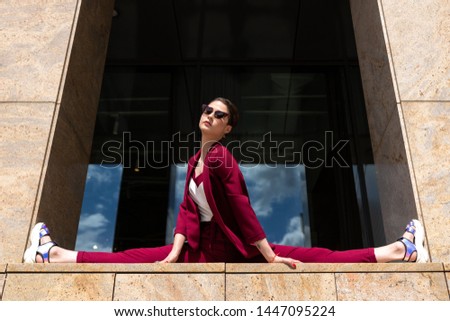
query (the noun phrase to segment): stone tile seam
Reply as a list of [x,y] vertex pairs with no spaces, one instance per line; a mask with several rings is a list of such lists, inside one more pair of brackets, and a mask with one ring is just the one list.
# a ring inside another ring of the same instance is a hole
[[[18,270],[14,268],[10,272],[10,264],[5,264],[2,273],[12,273],[16,274],[31,273],[39,273],[43,274],[54,273],[90,274],[103,274],[107,273],[124,274],[223,274],[289,274],[294,273],[298,274],[331,273],[396,273],[439,272],[450,272],[450,267],[446,270],[446,262],[432,262],[433,268],[425,268],[428,264],[424,262],[424,268],[420,269],[420,268],[408,270],[408,264],[405,264],[405,270],[397,268],[389,269],[391,268],[385,266],[382,270],[359,268],[352,269],[350,266],[348,269],[343,268],[335,270],[321,270],[317,269],[313,270],[272,271],[255,270],[227,271],[226,266],[224,270],[212,271],[201,271],[197,270],[193,271],[188,270],[180,271],[156,271],[134,270],[127,271],[123,270],[106,269],[104,270],[86,269],[82,270],[78,269],[72,271],[67,269],[57,270],[35,270],[29,269]],[[23,265],[29,265],[24,263],[23,263]]]
[[[397,273],[410,273],[433,272],[450,272],[450,268],[446,270],[444,262],[433,262],[433,268],[429,269],[414,269],[410,270],[406,269],[405,270],[399,269],[390,269],[386,267],[382,270],[369,269],[359,268],[354,269],[348,268],[350,269],[329,270],[325,270],[297,271],[226,271],[225,269],[225,273],[230,274],[276,274],[305,273],[303,274],[310,273],[310,274],[317,273]],[[424,263],[426,267],[429,264]]]
[[[445,263],[444,266],[444,278],[447,288],[448,298],[450,302],[450,287],[449,283],[450,279],[450,268],[449,270],[445,270]],[[447,277],[447,275],[448,273],[449,277]]]
[[227,301],[227,275],[229,273],[224,272],[224,294],[223,292],[224,296],[224,301]]
[[259,274],[321,274],[344,273],[366,273],[379,274],[384,273],[388,274],[403,273],[440,273],[445,272],[450,273],[450,270],[439,269],[425,270],[427,269],[419,270],[385,270],[381,271],[367,270],[352,270],[327,271],[297,271],[293,272],[281,271],[251,271],[213,272],[193,271],[171,272],[156,272],[148,271],[149,272],[140,271],[78,271],[24,271],[26,270],[18,271],[17,270],[0,272],[0,274],[114,274],[127,275],[140,274],[144,275],[149,274],[163,274],[167,275],[174,274],[178,275],[181,274],[228,274],[232,275],[239,274],[246,274],[250,275]]
[[[283,275],[296,274],[300,275],[313,274],[325,274],[323,275],[330,274],[405,274],[428,273],[450,273],[449,271],[435,270],[430,271],[430,270],[403,271],[399,270],[383,271],[363,271],[365,270],[357,271],[353,271],[349,270],[347,271],[339,271],[317,272],[240,272],[226,273],[224,274],[237,275],[258,275],[262,274],[267,275]],[[193,274],[192,272],[187,274]]]
[[3,295],[5,291],[7,280],[7,276],[8,276],[5,272],[5,277],[3,281],[3,283],[0,290],[0,301],[3,301]]
[[450,273],[450,271],[445,270],[393,270],[379,271],[357,270],[354,271],[350,270],[344,270],[340,271],[309,271],[287,272],[266,272],[262,271],[242,272],[193,272],[188,271],[184,272],[143,272],[139,271],[131,272],[105,271],[12,271],[0,272],[0,274],[107,274],[130,275],[134,275],[138,274],[145,275],[149,274],[153,275],[158,274],[168,275],[173,274],[173,275],[186,274],[212,274],[210,275],[225,274],[234,275],[238,274],[242,275],[247,274],[247,275],[262,274],[323,274],[344,273],[365,273],[380,274],[384,273],[388,274],[403,273],[444,273],[442,272]]
[[115,293],[116,287],[117,273],[114,273],[113,286],[112,285],[111,301],[115,301]]
[[339,296],[337,281],[337,273],[335,273],[337,272],[333,273],[333,277],[335,289],[335,297],[336,301],[340,301]]
[[[199,272],[197,271],[193,272],[189,271],[179,272],[150,272],[134,271],[130,272],[108,271],[7,271],[5,272],[0,272],[0,274],[59,274],[103,274],[126,275],[151,275],[160,274],[167,275],[198,274],[209,275],[228,274],[223,272]],[[267,273],[258,273],[256,274],[269,274]],[[250,274],[248,273],[237,273],[240,274]]]
[[0,101],[0,104],[55,104],[58,102],[56,101],[43,101],[39,100],[41,101]]
[[427,99],[421,100],[415,99],[412,99],[408,100],[403,100],[399,103],[449,103],[450,101],[450,100],[431,100]]

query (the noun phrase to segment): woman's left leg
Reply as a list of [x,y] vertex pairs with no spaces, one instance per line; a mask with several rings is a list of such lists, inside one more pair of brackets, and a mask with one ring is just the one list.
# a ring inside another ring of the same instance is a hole
[[419,262],[421,263],[426,262],[430,259],[428,253],[424,247],[424,229],[421,223],[416,220],[411,220],[406,227],[403,235],[397,241],[382,247],[340,251],[335,251],[323,248],[308,248],[278,245],[272,244],[272,248],[277,255],[284,257],[289,257],[307,263],[317,262],[318,263],[364,263],[362,262],[383,263],[397,261]]
[[344,251],[335,251],[324,248],[312,247],[314,248],[309,248],[290,246],[271,244],[275,254],[281,257],[288,257],[306,263],[363,263],[361,262],[373,263],[377,262],[374,251],[374,248],[370,248]]

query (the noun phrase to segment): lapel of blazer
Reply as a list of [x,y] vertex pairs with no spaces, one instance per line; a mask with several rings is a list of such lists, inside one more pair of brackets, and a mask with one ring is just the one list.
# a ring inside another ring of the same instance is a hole
[[[203,170],[203,182],[205,195],[208,203],[213,214],[213,217],[216,222],[222,229],[228,235],[228,229],[225,225],[216,204],[211,185],[211,171],[209,167],[209,158],[212,153],[208,153]],[[221,143],[217,143],[211,148],[215,148]]]
[[194,156],[195,157],[190,158],[189,162],[188,163],[188,168],[187,173],[184,192],[184,193],[186,197],[189,192],[189,187],[190,179],[192,176],[193,172],[200,157],[200,152],[202,151],[198,151]]
[[218,210],[212,193],[210,175],[211,175],[210,170],[208,165],[208,162],[206,162],[204,167],[203,170],[203,185],[206,198],[209,205],[213,214],[213,216],[217,221],[217,219],[221,220],[221,219],[218,214]]
[[[204,166],[203,173],[203,177],[204,191],[209,205],[213,214],[213,219],[232,243],[236,246],[238,250],[246,256],[249,254],[243,242],[235,234],[230,228],[226,226],[220,213],[218,209],[212,192],[211,183],[211,171],[209,166]],[[205,165],[210,163],[209,162],[205,162]],[[234,171],[239,169],[233,168]]]

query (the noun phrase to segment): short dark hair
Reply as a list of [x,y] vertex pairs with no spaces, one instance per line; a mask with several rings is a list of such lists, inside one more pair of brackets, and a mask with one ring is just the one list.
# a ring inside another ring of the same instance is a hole
[[228,124],[234,127],[237,125],[239,118],[239,114],[237,106],[230,100],[226,98],[220,97],[217,97],[211,101],[219,101],[225,105],[226,105],[228,110],[229,114]]

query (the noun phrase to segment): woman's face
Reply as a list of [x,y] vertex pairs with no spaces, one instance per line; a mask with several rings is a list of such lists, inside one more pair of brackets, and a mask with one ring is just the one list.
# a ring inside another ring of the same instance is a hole
[[[227,134],[231,131],[232,127],[231,125],[228,125],[229,117],[229,112],[227,106],[221,102],[216,100],[209,103],[208,106],[210,107],[207,111],[210,113],[203,112],[200,118],[199,127],[201,131],[203,136],[211,140],[220,140]],[[224,117],[220,118],[220,113],[225,113],[226,115]]]

